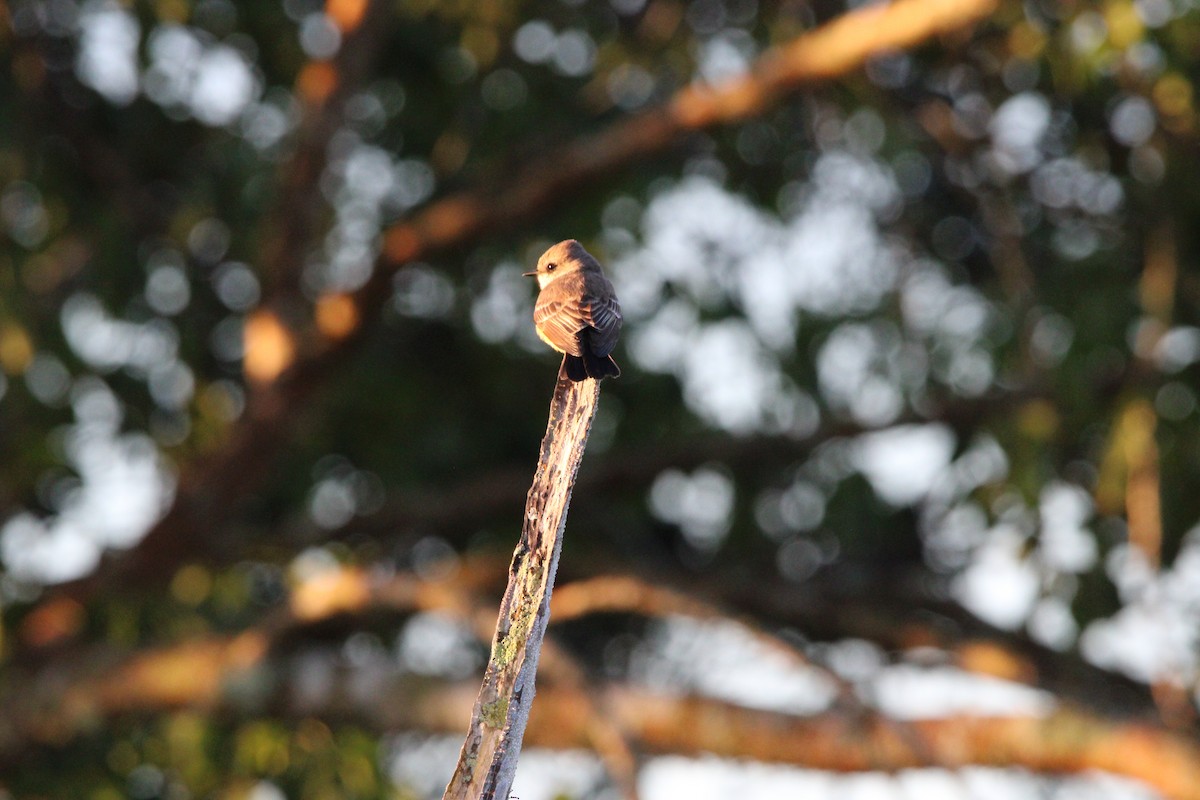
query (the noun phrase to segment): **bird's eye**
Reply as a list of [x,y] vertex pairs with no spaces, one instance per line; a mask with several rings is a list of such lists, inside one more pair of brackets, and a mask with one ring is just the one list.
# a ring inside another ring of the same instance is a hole
[[552,262],[546,265],[546,269],[548,272],[552,272],[557,268],[557,264]]

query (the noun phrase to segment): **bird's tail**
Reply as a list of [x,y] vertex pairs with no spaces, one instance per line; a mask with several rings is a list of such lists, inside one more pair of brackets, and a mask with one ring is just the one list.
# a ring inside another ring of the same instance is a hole
[[610,356],[598,357],[585,348],[582,356],[565,355],[564,360],[564,369],[569,379],[578,382],[588,378],[600,380],[607,376],[616,377],[620,376],[620,370],[614,359]]

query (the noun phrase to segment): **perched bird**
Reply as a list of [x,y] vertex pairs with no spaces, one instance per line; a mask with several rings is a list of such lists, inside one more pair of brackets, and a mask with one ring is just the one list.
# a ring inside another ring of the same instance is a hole
[[523,274],[537,278],[541,290],[535,305],[534,318],[537,335],[555,350],[564,354],[564,369],[570,380],[581,381],[587,378],[601,379],[606,376],[619,377],[620,371],[611,354],[620,333],[622,315],[612,285],[605,276],[599,263],[574,239],[553,244],[539,259],[536,271]]

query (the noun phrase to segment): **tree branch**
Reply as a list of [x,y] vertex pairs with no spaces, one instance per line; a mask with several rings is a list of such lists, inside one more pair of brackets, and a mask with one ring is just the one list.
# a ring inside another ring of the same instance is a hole
[[566,377],[564,361],[555,388],[539,462],[527,499],[521,537],[512,560],[509,583],[502,600],[491,655],[457,766],[444,795],[444,800],[491,800],[497,797],[506,799],[516,771],[523,735],[533,701],[538,658],[549,615],[550,599],[572,491],[599,398],[600,382],[591,380],[574,383]]
[[260,255],[265,284],[264,295],[267,305],[282,299],[292,303],[300,291],[299,282],[305,255],[321,225],[321,217],[325,204],[317,187],[326,165],[329,142],[343,122],[343,108],[346,98],[363,85],[391,27],[392,7],[383,0],[369,0],[358,20],[348,20],[341,24],[344,39],[333,61],[309,61],[296,78],[295,92],[305,107],[290,156],[280,170],[280,197],[265,227],[268,232]]
[[[271,659],[302,640],[313,625],[325,630],[340,618],[347,627],[382,611],[398,614],[421,610],[448,612],[467,621],[482,639],[491,635],[495,618],[471,598],[496,592],[503,565],[496,557],[486,556],[458,560],[456,568],[434,579],[409,574],[381,575],[351,567],[327,571],[296,585],[287,603],[241,634],[185,642],[123,655],[108,648],[75,648],[36,673],[9,670],[0,702],[0,765],[11,764],[31,749],[71,740],[96,722],[126,715],[159,713],[180,707],[200,708],[230,703],[221,693],[247,671],[269,669]],[[753,615],[761,632],[763,622],[781,624],[816,639],[864,638],[890,649],[905,649],[916,641],[943,646],[960,668],[1036,685],[1102,717],[1119,720],[1138,719],[1158,730],[1148,687],[1082,662],[1077,655],[1047,651],[1014,635],[992,629],[959,610],[899,597],[880,580],[857,593],[836,586],[846,582],[835,576],[798,585],[756,581],[754,596],[730,588],[750,582],[712,574],[705,579],[704,594],[725,595],[728,606]],[[695,599],[696,595],[666,588],[663,575],[648,580],[613,574],[565,584],[552,598],[553,622],[559,623],[594,613],[618,611],[647,616],[683,615],[696,619],[726,619],[709,603]],[[767,633],[757,634],[765,646],[782,650],[783,641]],[[982,647],[997,653],[1003,670],[994,669],[997,659],[979,659]],[[557,685],[571,684],[558,670],[543,674]],[[804,658],[788,644],[798,664]]]
[[[702,754],[840,772],[891,771],[924,767],[955,769],[970,765],[1017,768],[1050,775],[1083,775],[1096,770],[1141,781],[1171,800],[1200,800],[1200,746],[1184,737],[1140,724],[1116,723],[1063,706],[1044,716],[956,716],[898,721],[876,713],[848,714],[836,708],[808,717],[748,708],[709,698],[669,696],[625,686],[595,687],[587,698],[575,689],[546,685],[523,737],[530,746],[574,750],[594,746],[585,704],[600,702],[641,753],[697,756]],[[468,723],[475,694],[475,684],[393,674],[375,681],[370,692],[355,691],[339,672],[317,699],[308,692],[302,702],[284,684],[270,712],[283,720],[317,716],[332,723],[346,719],[378,731],[413,730],[454,733]],[[226,692],[214,709],[241,711],[234,692]]]
[[[773,622],[794,627],[808,637],[825,642],[858,637],[894,650],[905,650],[917,643],[932,644],[952,654],[966,654],[968,647],[986,643],[1011,661],[1009,677],[1044,689],[1064,699],[1116,719],[1150,720],[1156,716],[1156,707],[1147,685],[1088,663],[1076,653],[1054,651],[1023,636],[985,623],[952,601],[934,596],[928,587],[933,575],[896,575],[890,566],[869,571],[865,564],[845,569],[824,570],[800,585],[757,572],[751,580],[741,571],[708,572],[702,578],[649,574],[644,579],[672,584],[684,591],[700,592],[765,624]],[[961,667],[978,671],[973,663],[960,663]]]
[[[715,461],[739,474],[746,470],[757,470],[766,475],[803,461],[819,444],[838,438],[851,438],[880,429],[851,421],[826,419],[820,427],[806,435],[767,435],[741,436],[724,433],[708,433],[669,441],[627,446],[601,454],[580,471],[578,487],[587,487],[588,495],[606,496],[618,491],[644,487],[662,472],[671,468],[689,470]],[[454,542],[463,540],[476,525],[511,510],[525,489],[526,468],[515,465],[499,467],[450,487],[427,487],[397,491],[380,512],[354,521],[330,535],[339,539],[358,537],[393,540],[407,531],[434,532]],[[903,414],[888,426],[945,423],[966,439],[995,413],[1008,413],[1016,403],[1047,396],[1043,390],[1031,386],[990,393],[981,397],[940,403],[930,400],[933,412]],[[289,535],[285,530],[272,537],[275,542]]]

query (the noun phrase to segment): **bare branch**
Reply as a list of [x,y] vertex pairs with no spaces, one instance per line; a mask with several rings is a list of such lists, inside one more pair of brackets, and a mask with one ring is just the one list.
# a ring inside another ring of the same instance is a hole
[[[961,767],[969,764],[1025,768],[1041,773],[1078,774],[1090,770],[1100,770],[1140,780],[1177,800],[1200,798],[1200,749],[1192,742],[1145,726],[1111,723],[1065,706],[1045,716],[991,717],[959,716],[898,722],[882,716],[848,717],[832,712],[809,718],[755,711],[701,698],[667,698],[630,690],[614,691],[613,705],[624,727],[650,752],[685,754],[709,753],[837,771],[894,770],[924,766]],[[559,736],[570,733],[569,711],[557,713],[551,726]]]
[[[572,687],[544,686],[524,734],[527,745],[560,749],[594,747],[586,703],[602,703],[640,752],[652,754],[711,755],[841,772],[892,771],[922,767],[958,768],[970,765],[1021,768],[1047,775],[1083,775],[1097,770],[1141,781],[1172,800],[1200,800],[1200,747],[1193,741],[1149,726],[1108,721],[1067,706],[1043,716],[982,717],[969,715],[900,721],[875,713],[847,714],[837,708],[809,717],[742,707],[709,698],[668,696],[623,686],[595,687],[587,698]],[[370,693],[354,692],[350,680],[331,679],[317,706],[309,695],[302,704],[283,696],[273,707],[273,713],[288,720],[317,714],[331,722],[346,718],[380,731],[415,730],[430,732],[459,732],[470,718],[476,687],[468,682],[452,683],[400,675],[379,679]],[[238,709],[230,692],[216,709]]]
[[[861,565],[823,571],[801,584],[758,572],[751,581],[740,571],[708,572],[702,579],[658,574],[647,576],[686,591],[701,593],[760,621],[792,626],[810,638],[827,642],[855,636],[892,650],[904,650],[918,643],[939,647],[951,654],[969,655],[965,648],[987,643],[1006,655],[1012,666],[1006,677],[1035,685],[1071,702],[1112,718],[1150,721],[1157,712],[1147,685],[1088,663],[1077,653],[1054,651],[1022,635],[991,626],[952,601],[936,595],[929,583],[936,577],[927,573],[897,574],[891,566],[871,568]],[[977,662],[967,660],[958,665],[976,671]]]
[[[965,659],[959,667],[995,674],[980,658],[979,647],[991,647],[1018,666],[1017,678],[1075,698],[1048,721],[961,718],[907,723],[843,704],[810,721],[738,709],[704,700],[656,699],[617,688],[600,692],[560,658],[547,655],[540,701],[526,732],[527,742],[554,747],[589,747],[603,753],[615,777],[626,771],[628,749],[687,753],[698,747],[731,756],[782,761],[832,769],[896,769],[916,762],[952,766],[966,763],[1011,764],[1047,771],[1070,772],[1101,768],[1143,779],[1160,788],[1182,783],[1184,756],[1197,748],[1196,739],[1157,725],[1146,688],[1080,662],[1077,656],[1031,650],[1010,634],[994,631],[947,607],[898,600],[885,581],[872,581],[858,599],[820,580],[798,585],[756,581],[756,600],[731,590],[732,580],[709,576],[705,588],[757,617],[794,626],[811,637],[864,636],[889,647],[904,648],[909,640],[933,641]],[[211,637],[125,655],[103,648],[84,651],[28,676],[10,671],[0,709],[0,764],[11,764],[31,750],[68,741],[102,721],[187,707],[244,714],[247,698],[233,690],[248,673],[277,675],[268,685],[287,686],[283,642],[298,640],[306,627],[380,611],[445,610],[471,621],[475,629],[491,630],[470,597],[491,591],[502,569],[495,558],[462,559],[455,571],[434,579],[369,573],[351,568],[324,573],[297,586],[288,603],[255,628],[227,637]],[[393,687],[369,704],[338,693],[354,681],[332,680],[325,706],[290,710],[286,700],[271,706],[282,716],[318,713],[390,731],[396,727],[459,732],[467,725],[473,690],[408,684],[398,677]],[[715,609],[689,595],[638,579],[609,576],[564,585],[553,600],[555,622],[617,608],[645,615],[675,614],[711,619]],[[720,745],[677,729],[675,714],[713,714],[719,709],[717,729],[729,719],[775,732]],[[850,728],[871,738],[856,740],[833,762],[843,739],[809,753],[781,754],[770,737],[845,735]],[[863,742],[893,742],[906,746],[877,763],[853,766]],[[1122,767],[1109,764],[1105,749],[1129,744],[1139,754]],[[1066,731],[1076,738],[1057,744],[1057,755],[1037,752],[1041,740]],[[1081,708],[1119,710],[1119,719],[1140,711],[1146,721],[1122,722]],[[1013,750],[1024,731],[1032,730],[1028,751]],[[953,736],[965,736],[962,753],[951,759]],[[642,716],[657,707],[657,722]],[[266,700],[250,698],[251,707],[260,707]]]
[[[64,649],[37,671],[10,669],[0,701],[0,764],[11,763],[26,749],[71,739],[96,721],[131,713],[160,713],[171,708],[208,706],[218,700],[217,688],[234,684],[242,670],[261,668],[284,643],[302,641],[308,626],[327,626],[338,617],[351,628],[365,615],[437,610],[465,619],[483,640],[490,637],[495,619],[475,598],[497,592],[504,564],[492,555],[459,559],[453,569],[430,579],[408,573],[378,574],[351,567],[325,572],[296,585],[287,603],[241,634],[124,653],[104,647]],[[1013,633],[996,630],[948,602],[906,594],[881,577],[853,583],[836,574],[818,575],[802,584],[775,582],[759,574],[753,581],[734,574],[707,574],[691,591],[685,581],[657,574],[641,578],[630,575],[597,576],[566,584],[553,596],[553,623],[609,610],[649,616],[677,614],[698,619],[748,619],[760,642],[803,659],[793,646],[769,632],[773,624],[793,629],[811,639],[828,640],[857,636],[901,652],[915,644],[936,645],[958,668],[1037,686],[1100,716],[1153,724],[1157,715],[1149,687],[1086,663],[1077,654],[1053,652]],[[721,608],[699,597],[720,597]]]
[[458,763],[443,797],[448,800],[507,798],[515,774],[523,736],[533,701],[538,658],[549,615],[550,598],[572,491],[599,398],[600,383],[591,379],[576,383],[567,378],[563,362],[555,389],[539,462],[528,496],[520,541],[513,556],[508,586],[501,604],[492,651]]

